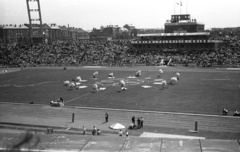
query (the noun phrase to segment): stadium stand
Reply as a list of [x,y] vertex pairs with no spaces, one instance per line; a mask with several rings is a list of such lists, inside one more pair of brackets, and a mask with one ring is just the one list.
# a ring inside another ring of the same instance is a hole
[[113,66],[136,65],[159,65],[162,60],[167,64],[171,60],[170,65],[175,65],[182,64],[191,67],[211,67],[215,66],[222,67],[238,67],[240,63],[240,41],[233,38],[226,40],[226,45],[216,50],[195,51],[197,50],[182,52],[170,52],[166,53],[157,51],[144,50],[138,51],[132,46],[130,40],[106,41],[68,41],[56,42],[49,44],[0,44],[0,65],[3,66],[25,67],[30,66],[60,66],[83,65],[94,65]]

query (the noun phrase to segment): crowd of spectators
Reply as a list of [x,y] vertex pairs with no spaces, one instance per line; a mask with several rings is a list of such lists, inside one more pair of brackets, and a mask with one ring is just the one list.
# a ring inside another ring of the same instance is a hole
[[80,41],[76,42],[70,41],[60,41],[49,44],[0,44],[0,65],[5,66],[23,66],[58,65],[95,65],[122,66],[127,64],[136,65],[140,64],[143,65],[160,65],[161,61],[164,61],[164,63],[172,65],[182,64],[188,66],[195,66],[210,67],[214,65],[228,65],[235,66],[240,64],[240,41],[235,39],[230,39],[224,47],[219,48],[219,50],[193,51],[179,53],[165,53],[157,51],[146,50],[144,51],[138,51],[132,47],[129,40],[109,41]]
[[86,64],[90,64],[95,65],[104,64],[113,65],[125,62],[126,57],[125,53],[130,49],[129,46],[130,46],[128,41],[116,41],[112,42],[108,41],[82,41],[78,42],[67,41],[63,42],[55,42],[51,44],[2,44],[0,54],[0,65],[7,65],[26,66],[31,65],[35,66],[40,65],[57,65]]

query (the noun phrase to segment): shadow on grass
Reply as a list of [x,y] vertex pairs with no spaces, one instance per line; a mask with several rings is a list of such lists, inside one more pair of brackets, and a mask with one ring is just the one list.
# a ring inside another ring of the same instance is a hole
[[159,88],[159,90],[164,90],[169,88],[170,87],[167,87],[163,88]]

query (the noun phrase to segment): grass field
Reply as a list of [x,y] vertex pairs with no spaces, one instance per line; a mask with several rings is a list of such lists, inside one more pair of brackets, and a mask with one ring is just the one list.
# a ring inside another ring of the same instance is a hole
[[[163,67],[164,73],[161,79],[165,79],[169,82],[171,77],[175,75],[176,72],[180,72],[181,76],[180,79],[176,85],[167,85],[166,89],[160,89],[160,85],[154,83],[156,79],[160,79],[157,77],[159,67],[119,67],[97,68],[94,69],[90,67],[88,68],[78,67],[65,70],[61,67],[57,68],[29,68],[10,73],[0,74],[0,102],[11,102],[28,103],[31,99],[38,104],[48,104],[52,100],[56,100],[61,96],[66,101],[65,106],[101,107],[104,108],[131,109],[152,111],[175,112],[185,113],[208,114],[218,115],[222,113],[222,108],[226,108],[231,111],[240,110],[240,71],[231,71],[224,69],[194,69],[170,67]],[[68,87],[63,85],[63,81],[67,80],[71,80],[81,75],[81,78],[88,81],[81,83],[88,88],[80,89],[71,89]],[[127,91],[120,91],[120,86],[112,84],[118,83],[121,78],[125,79],[127,82]],[[105,87],[105,90],[94,93],[92,91],[92,86],[96,81],[99,82],[101,87]],[[138,69],[142,69],[142,76],[138,78],[127,78],[130,76],[134,76]],[[96,69],[99,73],[98,79],[93,79],[92,74]],[[114,72],[115,79],[109,79],[107,76],[109,72]],[[151,86],[151,88],[143,88],[144,85]]]

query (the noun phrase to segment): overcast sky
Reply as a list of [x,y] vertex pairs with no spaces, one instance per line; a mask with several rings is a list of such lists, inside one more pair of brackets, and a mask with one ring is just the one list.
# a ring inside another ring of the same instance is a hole
[[[43,23],[55,23],[59,25],[68,25],[75,27],[83,28],[85,30],[90,30],[94,27],[99,29],[102,24],[103,26],[110,25],[117,25],[121,27],[126,24],[131,24],[138,28],[164,28],[164,23],[175,13],[180,15],[180,8],[178,4],[181,0],[40,0],[41,10]],[[240,27],[240,0],[182,0],[181,14],[190,13],[192,19],[196,18],[198,22],[205,23],[205,29],[216,27]],[[26,0],[0,0],[0,24],[19,24],[28,23],[28,18]],[[32,2],[31,8],[36,7]]]

